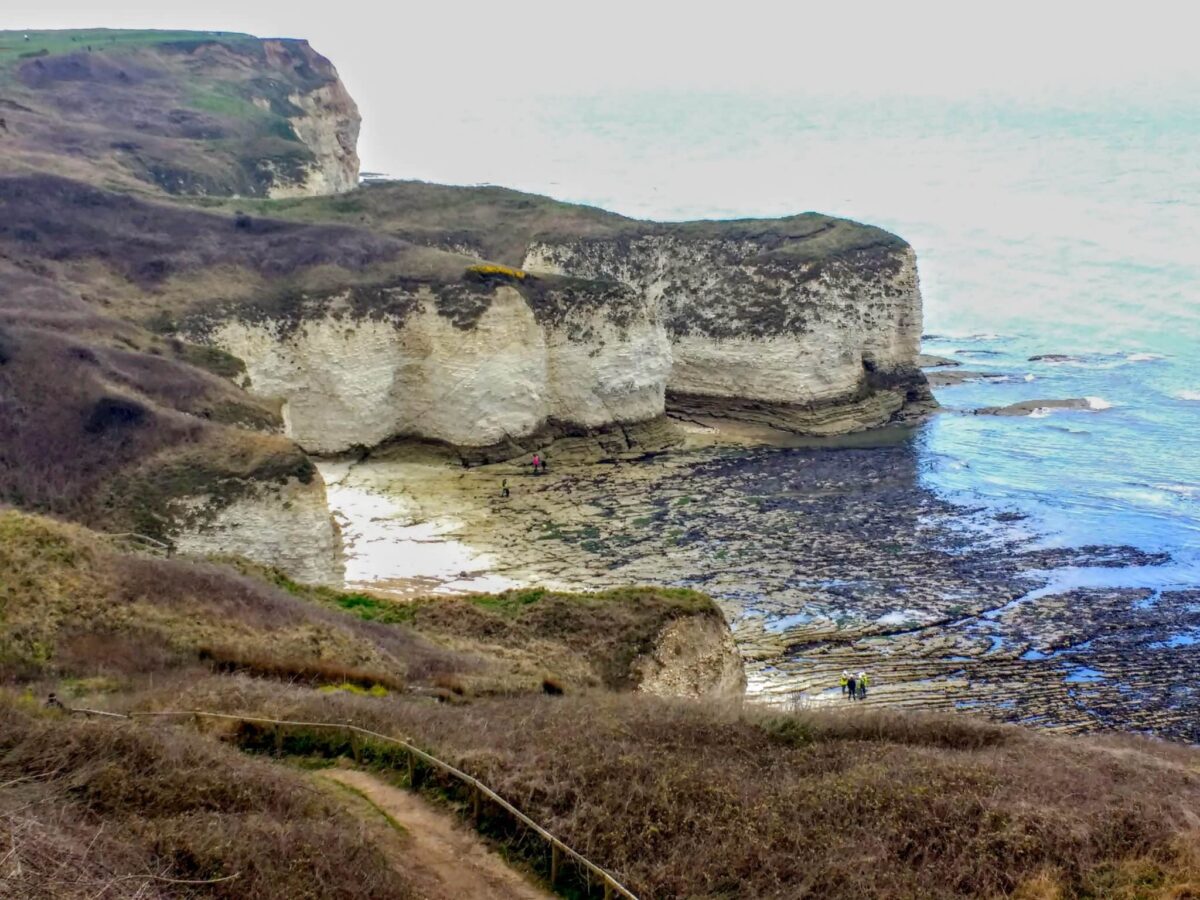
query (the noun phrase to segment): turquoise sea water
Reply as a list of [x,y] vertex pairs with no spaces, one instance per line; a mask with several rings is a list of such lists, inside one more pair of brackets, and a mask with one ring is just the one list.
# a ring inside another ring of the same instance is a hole
[[[1173,96],[1133,95],[1041,100],[833,99],[828,97],[652,94],[527,99],[501,129],[492,108],[448,117],[434,140],[417,135],[390,169],[397,175],[463,183],[489,181],[607,207],[630,215],[670,219],[779,215],[812,209],[877,224],[906,237],[918,251],[926,305],[926,351],[960,358],[964,367],[1005,377],[937,391],[948,410],[920,431],[921,470],[928,486],[953,499],[1024,511],[1031,517],[1021,524],[1052,544],[1123,543],[1170,552],[1175,562],[1159,570],[1104,574],[1119,583],[1200,585],[1200,111],[1183,89]],[[953,410],[1033,399],[1093,397],[1098,410],[1001,419],[957,414]],[[1073,356],[1066,362],[1031,362],[1028,357],[1049,353]]]

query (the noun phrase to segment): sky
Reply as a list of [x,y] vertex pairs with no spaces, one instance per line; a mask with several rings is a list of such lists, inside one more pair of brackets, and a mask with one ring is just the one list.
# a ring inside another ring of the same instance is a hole
[[720,3],[607,0],[603,3],[527,2],[312,2],[305,0],[230,0],[127,2],[5,0],[0,10],[0,29],[88,27],[184,28],[243,31],[263,36],[303,37],[334,61],[365,116],[361,152],[366,168],[389,168],[396,146],[412,128],[436,128],[439,119],[494,107],[499,127],[518,127],[523,110],[543,96],[587,96],[649,91],[944,96],[999,94],[1028,100],[1076,93],[1130,91],[1146,95],[1200,79],[1200,56],[1194,48],[1200,14],[1181,3],[1146,2],[1117,4],[1014,0],[999,4],[906,0],[902,2],[758,2]]

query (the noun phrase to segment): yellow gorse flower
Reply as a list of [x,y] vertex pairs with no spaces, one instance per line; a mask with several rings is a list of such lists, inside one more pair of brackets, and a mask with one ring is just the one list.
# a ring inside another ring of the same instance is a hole
[[468,271],[482,275],[499,275],[519,280],[523,280],[527,277],[527,273],[523,270],[498,264],[477,264],[469,267]]

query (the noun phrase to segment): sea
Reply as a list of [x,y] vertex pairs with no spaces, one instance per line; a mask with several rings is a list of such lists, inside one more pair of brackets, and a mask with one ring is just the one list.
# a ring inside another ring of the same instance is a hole
[[[395,176],[453,183],[494,183],[603,207],[631,216],[669,220],[774,216],[813,210],[879,225],[907,239],[917,250],[924,297],[924,349],[989,378],[935,391],[945,410],[913,435],[925,484],[952,502],[1026,514],[1019,526],[1047,545],[1126,544],[1171,555],[1167,565],[1119,570],[1082,570],[1071,575],[1079,586],[1120,585],[1166,588],[1200,586],[1200,109],[1194,102],[1194,89],[1061,96],[948,98],[670,92],[530,97],[498,120],[493,105],[443,114],[438,127],[412,136],[395,159],[365,161]],[[1048,398],[1090,398],[1087,410],[1041,410],[1023,419],[975,416],[971,409]]]

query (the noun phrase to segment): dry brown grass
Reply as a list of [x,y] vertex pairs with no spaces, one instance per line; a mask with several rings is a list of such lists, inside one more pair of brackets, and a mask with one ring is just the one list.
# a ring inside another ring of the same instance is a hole
[[641,676],[635,662],[654,648],[664,628],[676,619],[695,616],[709,617],[723,624],[722,614],[710,598],[693,590],[652,587],[634,587],[587,593],[526,589],[456,598],[429,598],[412,602],[404,611],[412,628],[438,642],[493,661],[493,665],[466,682],[473,693],[544,690],[547,679],[561,690],[601,686],[615,690],[636,689]]
[[9,510],[0,514],[0,679],[117,677],[118,679],[196,665],[201,650],[207,648],[212,662],[269,677],[324,683],[379,684],[398,690],[409,680],[422,680],[471,668],[474,661],[438,647],[408,629],[361,620],[355,616],[300,599],[275,586],[222,565],[144,557],[121,552],[83,528]]
[[[368,840],[360,824],[298,774],[242,754],[190,733],[152,726],[40,716],[5,696],[0,706],[0,896],[18,898],[174,897],[269,898],[409,898],[407,885]],[[202,885],[174,885],[171,880],[214,880]]]
[[[241,683],[228,705],[305,719],[352,720],[385,732],[413,735],[431,749],[475,774],[593,859],[611,868],[644,897],[847,898],[946,897],[1179,898],[1193,896],[1200,879],[1196,823],[1200,814],[1200,752],[1136,739],[1061,738],[967,719],[846,712],[786,716],[627,694],[491,699],[453,707],[402,700],[270,694]],[[170,701],[221,706],[225,686],[214,682],[192,687]]]
[[404,680],[389,673],[343,665],[336,662],[289,657],[281,657],[260,651],[235,647],[203,646],[198,650],[201,661],[209,663],[217,672],[238,673],[281,680],[291,683],[313,686],[336,685],[350,685],[367,689],[378,687],[394,691],[403,691],[406,685]]

